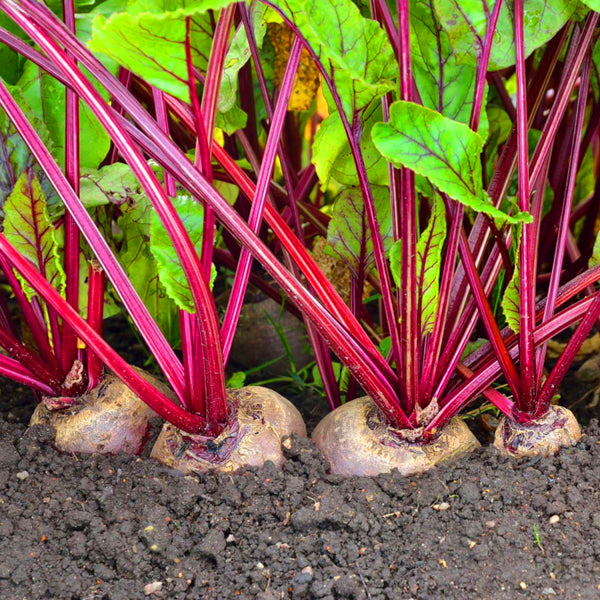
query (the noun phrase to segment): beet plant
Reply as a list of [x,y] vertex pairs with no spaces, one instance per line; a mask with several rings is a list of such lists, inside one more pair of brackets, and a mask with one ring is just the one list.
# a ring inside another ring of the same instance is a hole
[[[331,405],[341,403],[328,347],[352,374],[350,397],[361,388],[368,396],[344,403],[319,425],[312,435],[338,474],[372,474],[397,468],[407,475],[457,457],[478,445],[457,413],[481,394],[508,417],[500,430],[501,444],[514,454],[523,440],[535,452],[552,452],[577,440],[577,431],[559,442],[547,441],[566,421],[550,401],[576,350],[599,317],[600,299],[592,286],[600,277],[599,266],[586,267],[582,257],[591,243],[578,245],[573,204],[586,153],[594,160],[596,116],[591,52],[598,15],[565,2],[531,2],[524,20],[522,1],[468,7],[450,1],[353,3],[348,0],[229,5],[221,1],[158,4],[142,0],[95,19],[88,50],[50,11],[32,0],[0,0],[0,7],[41,49],[37,51],[2,29],[0,40],[70,89],[94,114],[114,144],[114,152],[133,172],[167,235],[168,262],[179,264],[167,293],[180,309],[183,363],[173,352],[78,197],[55,168],[14,101],[4,93],[2,105],[46,173],[157,360],[182,407],[156,392],[108,347],[1,237],[2,255],[74,329],[80,339],[169,423],[160,447],[172,454],[165,462],[187,470],[193,456],[215,466],[239,445],[247,423],[234,420],[244,390],[227,401],[223,373],[254,258],[304,316]],[[239,247],[230,302],[220,327],[209,289],[217,222]],[[314,66],[318,72],[328,112],[309,149],[289,146],[303,141],[289,130],[307,120],[290,111],[308,111],[296,82],[315,84]],[[351,270],[348,306],[308,251],[307,229],[327,226],[328,250]],[[580,325],[548,378],[543,373],[545,342],[580,320]],[[173,199],[185,190],[189,195],[188,207],[202,222],[194,244]],[[276,61],[264,43],[264,29],[271,22],[288,42],[277,45]],[[367,281],[379,298],[380,316],[375,321],[362,302]],[[491,387],[502,375],[510,388],[512,399]],[[108,104],[78,67],[82,65],[111,100]],[[226,201],[219,179],[235,187],[234,203]],[[262,401],[256,400],[249,420],[262,423]],[[470,352],[477,327],[489,341]],[[122,65],[117,79],[97,57]],[[273,61],[286,64],[273,90]],[[544,435],[538,443],[524,440],[531,428]],[[594,196],[583,201],[591,214],[598,203]],[[165,172],[160,183],[148,158]],[[489,301],[501,297],[502,311]],[[195,145],[187,155],[185,139]],[[303,164],[309,150],[313,165]]]
[[[105,274],[166,376],[170,389],[125,363],[78,313],[39,264],[32,265],[29,257],[5,234],[0,239],[6,275],[14,278],[13,271],[44,301],[53,318],[69,325],[81,346],[92,350],[97,371],[103,363],[119,376],[97,377],[89,398],[77,394],[78,387],[68,400],[54,396],[45,402],[57,432],[57,445],[63,449],[88,452],[138,450],[148,426],[145,422],[135,448],[106,443],[107,432],[119,439],[129,436],[128,412],[139,415],[152,409],[168,421],[152,453],[165,463],[185,470],[219,469],[233,472],[243,466],[263,464],[267,460],[282,462],[281,440],[284,435],[307,433],[298,411],[277,393],[258,387],[226,391],[218,317],[211,292],[213,227],[210,213],[175,189],[174,180],[166,176],[162,184],[107,101],[96,91],[68,53],[61,50],[45,28],[57,27],[74,42],[78,40],[44,5],[29,5],[38,17],[23,16],[23,7],[10,3],[2,7],[47,54],[45,58],[8,35],[16,50],[33,59],[55,79],[67,85],[69,95],[88,102],[105,134],[129,166],[116,164],[86,175],[93,188],[91,195],[101,208],[111,203],[135,205],[120,209],[119,226],[127,225],[121,259],[128,266],[127,273],[112,248],[112,210],[107,221],[95,222],[88,211],[85,194],[78,194],[79,172],[75,167],[71,183],[25,113],[27,112],[3,84],[0,90],[0,102],[6,116],[33,157],[71,220],[78,236],[81,231],[99,266],[95,270]],[[169,306],[154,306],[148,287],[158,284],[176,305],[182,342],[183,361],[176,355],[146,304],[150,304],[158,318]],[[166,130],[168,126],[161,112],[162,95],[155,93],[156,122]],[[216,72],[220,74],[224,43],[215,43],[211,60],[217,61]],[[205,99],[211,104],[219,78],[205,88]],[[73,430],[83,407],[91,409],[83,426]],[[94,294],[92,316],[102,305],[102,289]],[[136,393],[137,405],[132,407],[130,391],[123,396],[123,381]],[[36,248],[56,253],[56,247],[35,239]],[[139,269],[147,275],[154,268],[153,281],[140,281]],[[195,163],[198,170],[209,172],[211,167],[200,159]],[[132,180],[146,193],[150,201],[145,205]],[[80,445],[61,444],[63,437],[80,439]],[[226,9],[221,16],[225,32],[231,17]],[[210,121],[198,124],[198,132],[212,130]],[[127,259],[134,245],[139,259],[133,263]],[[152,259],[147,255],[146,236],[151,237]],[[75,146],[79,139],[76,123],[71,132]],[[144,288],[145,304],[133,282]],[[46,227],[56,233],[57,225],[49,220]],[[97,405],[95,399],[107,400],[106,407]],[[67,124],[73,119],[73,110],[67,113]],[[33,422],[51,419],[45,415]]]

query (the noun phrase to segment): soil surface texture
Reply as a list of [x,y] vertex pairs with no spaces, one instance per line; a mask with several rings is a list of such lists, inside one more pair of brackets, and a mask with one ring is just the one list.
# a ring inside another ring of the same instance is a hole
[[416,599],[496,600],[600,598],[600,426],[592,420],[580,445],[552,459],[515,462],[499,457],[489,445],[458,463],[409,480],[393,473],[375,478],[344,479],[326,474],[327,466],[309,440],[294,440],[287,452],[288,460],[282,471],[271,466],[239,475],[182,476],[144,457],[116,456],[76,457],[57,453],[50,444],[52,430],[39,426],[29,429],[0,419],[0,594],[1,600],[67,599],[71,600],[200,599]]

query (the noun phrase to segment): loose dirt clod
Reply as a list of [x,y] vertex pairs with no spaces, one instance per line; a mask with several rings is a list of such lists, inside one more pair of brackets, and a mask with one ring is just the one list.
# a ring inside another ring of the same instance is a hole
[[397,469],[406,476],[424,472],[440,464],[458,459],[481,445],[460,418],[453,418],[433,442],[423,445],[402,440],[393,433],[370,398],[364,397],[346,403],[327,415],[314,430],[312,439],[328,460],[333,474],[350,476],[355,475],[371,476]]

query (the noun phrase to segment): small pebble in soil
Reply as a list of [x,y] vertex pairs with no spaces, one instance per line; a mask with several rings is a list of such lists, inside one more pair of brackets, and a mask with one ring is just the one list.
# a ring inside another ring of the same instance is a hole
[[26,480],[29,476],[29,475],[28,471],[21,471],[16,474],[17,479],[21,480],[22,481]]
[[555,596],[556,594],[555,590],[551,587],[547,587],[542,589],[541,594],[543,596]]
[[442,502],[442,503],[432,505],[433,510],[438,511],[445,511],[449,509],[450,508],[450,504],[446,502]]
[[549,524],[555,524],[559,522],[560,521],[560,517],[557,515],[552,515],[549,519]]
[[161,581],[156,581],[149,584],[145,585],[144,590],[145,595],[149,596],[150,595],[154,594],[157,592],[161,591],[163,584]]

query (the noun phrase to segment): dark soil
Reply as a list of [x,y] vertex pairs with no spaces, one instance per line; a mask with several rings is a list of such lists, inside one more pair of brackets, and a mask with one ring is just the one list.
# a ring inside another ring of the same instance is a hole
[[[182,476],[144,457],[116,456],[76,457],[57,453],[50,444],[52,431],[39,426],[26,431],[24,423],[31,409],[31,395],[13,394],[0,412],[0,600],[128,600],[162,598],[173,600],[254,598],[261,600],[292,599],[437,600],[600,599],[600,426],[592,419],[581,444],[553,459],[517,461],[500,458],[489,445],[463,461],[408,480],[395,473],[374,478],[343,479],[325,474],[328,466],[308,440],[294,440],[282,471],[270,466],[238,475]],[[596,414],[580,403],[578,415],[583,423]]]

